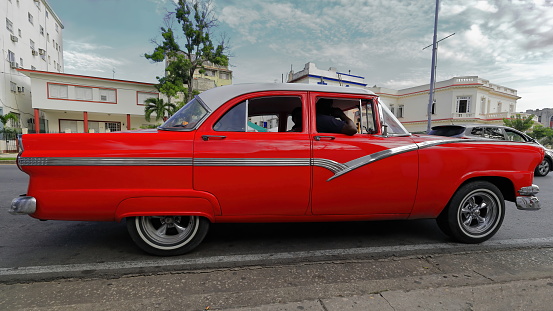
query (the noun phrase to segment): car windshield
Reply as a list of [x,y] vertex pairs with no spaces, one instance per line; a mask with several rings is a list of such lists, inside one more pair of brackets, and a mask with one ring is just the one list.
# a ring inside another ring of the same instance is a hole
[[405,128],[381,100],[379,105],[380,109],[381,120],[382,124],[387,126],[388,128],[387,130],[389,135],[399,136],[410,135],[410,134]]
[[165,130],[171,130],[175,131],[190,130],[195,128],[198,124],[201,121],[208,115],[208,111],[202,103],[196,99],[193,99],[182,108],[178,111],[161,126],[160,125],[160,129]]

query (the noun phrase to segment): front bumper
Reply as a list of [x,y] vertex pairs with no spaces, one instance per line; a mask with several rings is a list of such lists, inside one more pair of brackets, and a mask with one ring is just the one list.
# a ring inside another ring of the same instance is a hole
[[35,213],[36,209],[36,200],[34,197],[28,196],[22,196],[12,200],[12,202],[8,212],[13,215],[26,215]]
[[518,191],[521,196],[516,197],[516,205],[519,210],[539,210],[541,207],[539,200],[535,195],[535,194],[539,193],[539,188],[536,184],[531,186],[522,188]]

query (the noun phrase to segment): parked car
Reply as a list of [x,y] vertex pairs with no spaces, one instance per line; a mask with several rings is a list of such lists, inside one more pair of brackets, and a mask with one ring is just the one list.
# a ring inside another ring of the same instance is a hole
[[[190,251],[200,244],[212,223],[356,221],[435,218],[443,232],[458,242],[479,243],[492,237],[501,226],[505,213],[505,200],[512,201],[522,210],[539,210],[538,187],[533,184],[533,170],[543,158],[544,150],[537,145],[511,141],[478,141],[422,135],[411,135],[373,93],[364,89],[301,84],[275,84],[225,85],[206,91],[197,96],[157,129],[114,133],[62,134],[25,134],[20,137],[21,153],[18,157],[18,167],[30,176],[27,194],[13,200],[10,210],[11,214],[27,214],[40,220],[125,221],[130,235],[141,249],[154,255],[179,255]],[[341,130],[350,120],[359,131],[353,135],[317,130],[321,118],[332,122]],[[328,110],[342,121],[321,116],[321,99],[332,105]],[[292,121],[291,112],[299,108],[299,112]]]
[[515,129],[509,127],[497,125],[477,124],[472,125],[449,125],[433,126],[429,134],[433,135],[464,138],[475,139],[480,139],[503,140],[523,142],[540,145],[545,149],[545,155],[540,164],[535,168],[534,172],[535,176],[546,176],[549,172],[553,170],[553,151],[544,147],[533,138]]

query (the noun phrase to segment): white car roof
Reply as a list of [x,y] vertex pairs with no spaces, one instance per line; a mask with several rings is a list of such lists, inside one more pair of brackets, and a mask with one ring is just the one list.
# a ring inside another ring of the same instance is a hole
[[226,102],[231,99],[249,93],[267,91],[307,91],[320,92],[341,93],[367,95],[376,95],[373,92],[365,89],[349,87],[334,86],[296,83],[267,83],[263,84],[237,84],[212,88],[196,96],[213,111]]

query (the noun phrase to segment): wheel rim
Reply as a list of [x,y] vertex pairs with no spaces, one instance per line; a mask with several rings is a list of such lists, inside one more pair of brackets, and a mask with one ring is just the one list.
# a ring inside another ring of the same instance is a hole
[[142,239],[151,246],[159,249],[168,250],[179,248],[189,243],[196,234],[199,226],[199,218],[196,216],[142,216],[140,217],[136,217],[135,224]]
[[545,175],[549,170],[549,163],[548,161],[544,159],[539,165],[538,168],[538,172],[539,170],[540,175]]
[[476,190],[468,194],[461,203],[458,215],[458,221],[461,229],[468,235],[472,237],[480,237],[494,230],[494,228],[498,225],[499,221],[501,205],[497,196],[491,191],[480,189],[481,190]]

